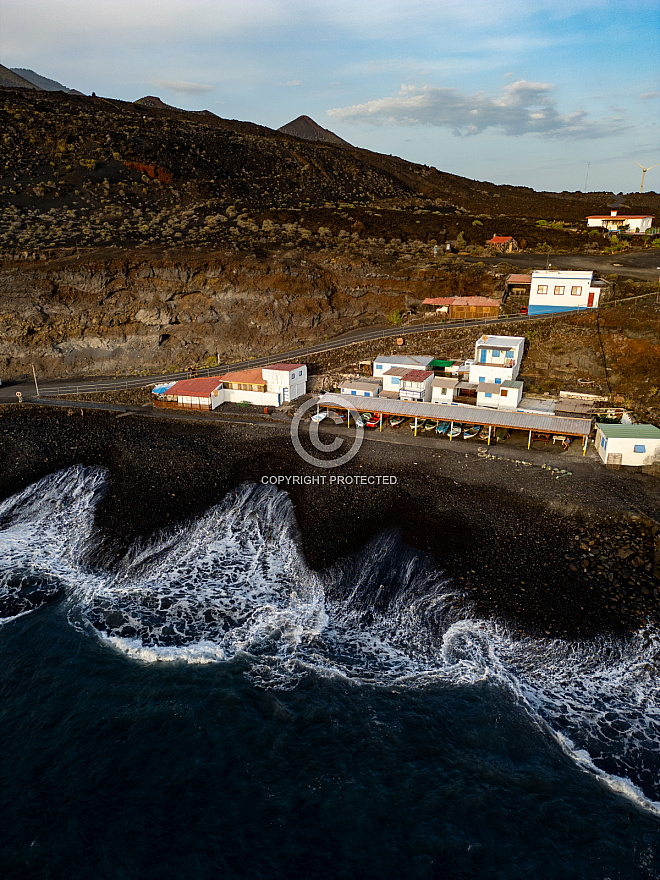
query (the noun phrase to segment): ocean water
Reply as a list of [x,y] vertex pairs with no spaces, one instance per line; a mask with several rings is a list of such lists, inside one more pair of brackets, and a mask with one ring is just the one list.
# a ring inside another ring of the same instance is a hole
[[331,570],[311,572],[299,551],[295,518],[288,496],[269,487],[241,486],[195,523],[133,549],[111,572],[88,563],[94,539],[93,514],[108,479],[101,469],[80,467],[51,475],[0,505],[0,877],[98,878],[443,878],[660,878],[660,636],[644,630],[624,641],[563,642],[513,638],[504,628],[454,609],[455,588],[430,560],[386,533]]

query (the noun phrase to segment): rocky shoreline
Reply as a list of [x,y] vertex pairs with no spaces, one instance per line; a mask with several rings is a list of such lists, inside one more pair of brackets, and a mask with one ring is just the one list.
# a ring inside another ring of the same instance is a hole
[[[365,442],[357,457],[338,473],[394,475],[397,483],[372,486],[298,485],[290,488],[304,554],[312,568],[323,569],[358,551],[383,530],[397,529],[406,543],[430,555],[457,587],[456,604],[459,611],[501,620],[515,633],[568,638],[627,633],[660,624],[660,498],[657,478],[631,472],[610,472],[588,460],[571,462],[572,475],[561,479],[541,467],[519,468],[514,461],[488,459],[462,452]],[[95,512],[99,539],[91,563],[113,567],[134,541],[199,517],[231,489],[244,481],[260,482],[269,475],[318,475],[318,470],[303,463],[293,450],[287,426],[226,424],[210,420],[186,421],[74,409],[11,405],[0,407],[0,498],[4,498],[52,472],[77,464],[104,466],[110,472],[108,491]]]

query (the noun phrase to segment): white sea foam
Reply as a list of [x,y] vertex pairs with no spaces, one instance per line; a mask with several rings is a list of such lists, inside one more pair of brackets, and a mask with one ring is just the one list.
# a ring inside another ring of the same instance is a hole
[[310,674],[393,688],[419,688],[439,683],[471,685],[487,678],[511,691],[534,719],[544,726],[579,767],[597,776],[607,786],[649,810],[660,813],[660,673],[657,660],[660,640],[655,632],[641,632],[629,640],[571,644],[553,640],[512,639],[504,629],[454,610],[452,585],[418,554],[401,545],[395,535],[381,535],[356,557],[318,575],[307,567],[298,548],[297,529],[289,496],[270,487],[242,486],[193,524],[146,544],[134,547],[116,571],[92,570],[84,562],[93,534],[93,510],[104,488],[104,471],[76,467],[47,478],[0,505],[0,595],[12,617],[29,612],[29,586],[34,582],[62,590],[70,606],[70,620],[98,634],[106,644],[140,662],[219,663],[243,657],[248,675],[263,688],[290,688]]

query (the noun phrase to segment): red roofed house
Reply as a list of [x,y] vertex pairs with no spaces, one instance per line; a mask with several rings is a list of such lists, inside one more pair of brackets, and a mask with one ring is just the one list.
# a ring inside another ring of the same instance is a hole
[[501,236],[495,235],[485,243],[493,249],[503,252],[510,253],[519,250],[518,243],[510,236]]
[[176,382],[163,393],[154,393],[154,402],[156,406],[167,407],[180,407],[193,409],[208,410],[214,409],[218,405],[217,396],[212,396],[221,386],[221,378],[215,377],[187,379]]
[[653,219],[653,215],[618,215],[617,210],[612,210],[609,215],[591,215],[586,218],[588,227],[598,227],[606,229],[610,231],[624,231],[634,234],[644,234],[652,227]]
[[498,300],[477,296],[468,297],[434,298],[426,298],[422,304],[438,312],[446,315],[450,320],[473,319],[487,317],[495,317],[499,315],[500,304]]
[[231,372],[221,376],[184,380],[177,382],[162,393],[154,395],[155,405],[160,406],[174,406],[197,409],[211,410],[225,402],[246,402],[262,406],[277,406],[306,394],[307,369],[304,364],[276,364],[263,368],[255,368]]
[[433,371],[423,370],[413,370],[406,373],[401,378],[399,396],[400,400],[431,401],[432,385],[434,375]]

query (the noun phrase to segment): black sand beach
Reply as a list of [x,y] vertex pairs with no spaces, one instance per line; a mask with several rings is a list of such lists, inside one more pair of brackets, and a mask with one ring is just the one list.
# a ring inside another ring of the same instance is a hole
[[[540,466],[520,468],[512,461],[481,458],[472,444],[434,450],[366,441],[356,458],[344,467],[326,474],[325,485],[291,485],[288,489],[296,512],[304,554],[311,567],[321,569],[354,552],[384,529],[398,529],[405,542],[433,556],[462,594],[455,600],[482,615],[503,620],[515,632],[567,638],[629,632],[660,619],[657,553],[660,513],[659,483],[656,477],[627,471],[611,472],[590,460],[572,459],[571,474],[560,477]],[[292,447],[287,426],[230,425],[208,420],[184,421],[130,415],[24,405],[0,407],[0,497],[5,498],[47,474],[76,464],[103,465],[111,474],[107,495],[97,509],[97,530],[102,537],[94,552],[95,562],[111,566],[135,540],[198,517],[239,483],[280,475],[320,475],[320,471],[302,462]],[[353,486],[330,484],[329,474],[395,476],[396,484]]]

